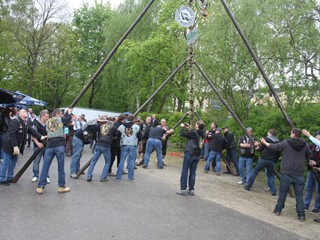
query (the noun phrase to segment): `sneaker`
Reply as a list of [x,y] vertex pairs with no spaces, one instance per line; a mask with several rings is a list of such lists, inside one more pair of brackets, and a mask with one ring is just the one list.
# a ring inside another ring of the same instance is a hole
[[125,171],[123,171],[123,174],[125,175],[129,174]]
[[274,208],[273,212],[276,216],[280,216],[281,215],[281,211],[279,211],[275,209]]
[[202,172],[207,173],[208,173],[208,170],[205,170]]
[[36,193],[39,194],[43,194],[44,190],[42,187],[38,187],[36,190]]
[[216,175],[219,176],[220,176],[220,172],[217,172]]
[[111,172],[107,174],[109,175],[107,176],[112,176],[112,177],[117,175],[112,172]]
[[248,191],[250,191],[250,188],[246,185],[244,185],[244,189]]
[[161,166],[157,166],[158,169],[163,169],[165,167]]
[[87,182],[91,182],[92,181],[92,177],[87,177]]
[[70,188],[68,187],[58,187],[58,191],[59,193],[63,193],[70,192]]
[[242,179],[241,181],[238,181],[237,184],[242,185],[243,183]]
[[187,190],[180,190],[176,192],[176,194],[181,195],[185,195],[186,191]]
[[269,188],[268,186],[264,188],[264,191],[270,191],[270,186]]
[[316,214],[316,215],[320,213],[320,210],[318,209],[314,209],[310,211],[310,213],[315,214]]
[[310,210],[306,207],[304,208],[305,212],[308,212]]
[[316,219],[314,219],[314,222],[320,223],[320,218]]
[[107,179],[100,179],[100,182],[106,182],[110,180]]
[[8,181],[0,181],[0,185],[7,186],[11,185],[10,184]]
[[162,162],[162,166],[166,166],[168,165],[164,162]]
[[305,222],[305,216],[299,216],[298,219],[300,222]]
[[33,177],[31,181],[34,182],[36,182],[38,179],[38,177],[34,176],[36,177]]
[[70,178],[76,179],[77,178],[78,178],[77,174],[75,173],[71,173]]
[[189,190],[188,193],[189,195],[193,196],[194,194],[194,190]]
[[48,178],[45,180],[47,180],[47,184],[50,184],[51,183],[50,178],[46,177]]
[[142,169],[143,168],[147,169],[147,166],[146,165],[142,165]]
[[134,169],[138,169],[135,165],[134,168]]

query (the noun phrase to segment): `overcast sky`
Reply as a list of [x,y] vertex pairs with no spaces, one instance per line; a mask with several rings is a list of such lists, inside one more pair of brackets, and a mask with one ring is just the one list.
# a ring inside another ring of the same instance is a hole
[[[73,9],[81,7],[82,4],[85,3],[89,3],[90,5],[94,4],[94,0],[68,0],[66,1],[68,5],[68,6],[72,12]],[[117,6],[121,3],[125,1],[123,0],[97,0],[97,2],[103,1],[101,2],[105,3],[110,2],[112,8],[118,7]]]

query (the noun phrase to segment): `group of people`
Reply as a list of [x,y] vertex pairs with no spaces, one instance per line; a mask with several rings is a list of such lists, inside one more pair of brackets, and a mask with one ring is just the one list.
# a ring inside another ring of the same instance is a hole
[[[216,174],[220,177],[221,166],[220,162],[223,151],[226,151],[226,163],[227,169],[226,174],[231,173],[230,164],[232,162],[237,172],[233,175],[240,176],[241,179],[237,183],[244,186],[249,192],[259,171],[265,170],[267,178],[268,188],[273,196],[276,196],[275,170],[275,165],[282,154],[282,160],[280,170],[281,174],[280,179],[279,196],[273,212],[279,216],[284,208],[287,195],[289,191],[289,187],[293,184],[296,201],[296,210],[299,221],[305,221],[305,211],[308,211],[314,190],[316,191],[316,197],[314,207],[311,211],[312,214],[320,214],[320,189],[319,185],[320,181],[320,131],[317,131],[314,138],[307,130],[301,130],[295,127],[291,130],[289,139],[281,141],[277,138],[277,134],[275,129],[271,129],[267,132],[267,136],[260,139],[260,142],[254,137],[252,128],[248,127],[244,136],[240,137],[237,145],[229,127],[223,127],[224,135],[222,135],[222,129],[218,128],[217,123],[212,123],[210,131],[206,131],[204,150],[204,159],[206,162],[204,169],[204,173],[209,173],[211,163]],[[196,154],[190,150],[191,145],[190,141],[186,144],[185,151],[185,158],[181,178],[181,188],[176,194],[185,195],[187,189],[185,177],[187,172],[185,169],[188,163],[190,176],[189,177],[189,194],[194,195],[195,173],[196,166],[200,158],[200,152]],[[181,136],[190,138],[191,133],[186,134],[183,125],[181,127]],[[253,169],[253,164],[256,151],[260,152],[260,156]],[[312,143],[310,145],[302,138],[302,134],[308,137]],[[304,175],[306,164],[308,168],[307,180],[305,181]],[[193,134],[193,139],[202,135],[202,131]],[[236,157],[237,146],[239,147],[239,162]],[[196,130],[203,129],[202,125],[198,123]],[[305,199],[303,199],[304,191],[306,187],[306,192]],[[320,219],[316,218],[314,221],[320,223]],[[193,162],[196,164],[189,164]]]
[[[70,177],[76,179],[81,174],[80,163],[84,145],[95,143],[93,154],[87,173],[87,182],[92,181],[94,168],[100,156],[104,156],[105,163],[100,178],[101,183],[108,181],[108,176],[114,176],[118,181],[123,177],[126,161],[128,172],[128,180],[134,180],[134,170],[138,165],[147,170],[152,152],[156,150],[157,166],[161,170],[165,164],[163,160],[166,154],[168,138],[174,133],[174,129],[169,129],[165,119],[157,120],[155,115],[148,117],[143,122],[132,115],[121,114],[117,118],[101,116],[92,121],[84,121],[84,117],[79,118],[72,113],[72,109],[66,109],[65,112],[55,108],[50,114],[47,110],[42,110],[37,118],[33,112],[24,108],[18,110],[7,108],[1,113],[0,130],[1,161],[0,168],[0,185],[9,185],[14,176],[14,170],[20,153],[23,153],[25,146],[31,146],[28,142],[29,135],[34,144],[34,151],[38,153],[33,165],[33,182],[37,182],[36,193],[42,194],[46,185],[50,182],[49,171],[53,158],[56,157],[58,164],[58,193],[70,192],[70,188],[66,187],[65,156],[71,156],[70,171]],[[271,129],[267,132],[267,136],[259,141],[254,137],[252,128],[247,128],[244,136],[240,137],[237,144],[229,127],[219,128],[216,123],[212,123],[209,131],[204,132],[205,126],[202,121],[198,121],[194,129],[188,129],[184,123],[180,125],[180,136],[187,139],[184,151],[184,156],[180,180],[180,189],[176,194],[183,195],[194,195],[196,171],[200,157],[203,151],[205,162],[204,173],[208,173],[211,166],[219,177],[221,173],[221,166],[220,161],[224,151],[226,152],[226,174],[232,173],[230,166],[232,162],[236,171],[235,175],[240,175],[240,179],[237,183],[249,191],[253,184],[258,173],[265,169],[269,188],[272,195],[276,195],[275,172],[275,165],[282,153],[280,185],[278,201],[274,209],[275,215],[281,215],[290,185],[293,184],[296,200],[296,212],[300,221],[305,221],[305,212],[309,209],[315,186],[317,195],[316,194],[315,206],[311,213],[320,214],[320,201],[319,174],[318,170],[320,166],[320,131],[313,137],[308,131],[295,128],[291,130],[289,139],[280,142],[275,129]],[[305,185],[304,172],[307,158],[308,160],[308,171],[307,180]],[[256,151],[260,152],[260,157],[252,170],[252,168]],[[117,174],[112,173],[112,168],[116,157],[117,159]],[[310,147],[302,138],[302,134],[308,137],[312,143]],[[42,170],[39,172],[39,164],[42,156],[43,158]],[[306,185],[306,196],[303,200],[303,190]],[[239,162],[237,158],[237,145],[239,149]],[[320,218],[314,220],[320,223]]]

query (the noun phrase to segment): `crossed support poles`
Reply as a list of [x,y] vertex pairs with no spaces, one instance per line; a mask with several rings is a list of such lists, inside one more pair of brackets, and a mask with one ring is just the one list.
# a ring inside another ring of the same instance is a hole
[[[260,62],[249,43],[225,1],[224,0],[220,0],[234,25],[249,51],[256,64],[265,80],[277,103],[281,111],[291,128],[295,127],[293,123],[285,111],[283,106],[279,98],[274,90],[272,85]],[[191,78],[190,76],[191,88],[193,85],[193,75],[192,68],[193,64],[195,64],[203,76],[211,87],[216,93],[220,100],[225,106],[232,115],[244,132],[246,132],[246,129],[240,120],[237,116],[227,104],[219,92],[205,74],[196,61],[193,61],[193,54],[191,54],[191,57],[183,62],[169,77],[159,88],[156,92],[153,93],[150,97],[134,114],[136,116],[154,97],[177,72],[189,61],[190,72]],[[77,97],[70,106],[71,109],[79,102],[82,97],[92,84],[98,77],[101,73],[105,66],[106,66],[117,50],[123,42],[143,17],[155,0],[150,0],[149,2],[134,22],[124,34],[120,39],[104,61]],[[38,155],[40,151],[36,151],[25,164],[14,178],[12,182],[17,182],[18,180],[32,162],[34,158]],[[191,112],[191,122],[193,122],[194,112],[193,105],[193,95],[188,98],[192,101],[190,110]],[[89,166],[91,159],[82,169]],[[192,5],[192,0],[189,0],[189,5]],[[292,194],[288,193],[292,196]]]

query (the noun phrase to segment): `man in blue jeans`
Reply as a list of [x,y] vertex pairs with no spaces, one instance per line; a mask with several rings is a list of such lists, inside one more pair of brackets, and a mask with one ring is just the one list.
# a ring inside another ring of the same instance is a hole
[[261,143],[267,147],[277,151],[282,151],[283,157],[281,167],[281,172],[279,193],[279,197],[276,205],[273,211],[273,213],[280,217],[283,208],[284,208],[287,195],[290,185],[293,184],[294,189],[295,193],[296,203],[296,210],[298,218],[301,222],[305,221],[305,212],[303,198],[304,180],[304,176],[305,162],[311,155],[311,151],[306,141],[301,138],[301,130],[296,128],[292,128],[290,135],[290,139],[281,141],[280,143],[275,144],[269,143],[263,138],[261,138]]
[[[280,151],[274,150],[267,148],[264,144],[260,144],[257,150],[261,153],[260,157],[252,173],[248,179],[246,185],[244,185],[245,189],[249,191],[254,182],[255,178],[256,178],[257,174],[265,168],[267,169],[266,173],[267,175],[268,187],[269,185],[271,193],[274,197],[276,194],[276,189],[274,169],[276,163],[280,155]],[[274,129],[270,129],[266,138],[264,139],[269,143],[273,143],[275,144],[280,142],[276,136],[276,132]]]
[[185,130],[185,125],[181,123],[180,136],[187,138],[188,140],[185,146],[184,157],[181,174],[180,183],[180,190],[176,193],[180,195],[185,195],[188,184],[189,182],[189,192],[188,190],[189,195],[194,195],[194,190],[197,166],[200,158],[201,151],[199,145],[199,138],[204,138],[207,136],[203,132],[204,124],[201,120],[196,123],[196,130],[191,130],[187,132]]
[[72,159],[70,165],[70,177],[75,179],[78,178],[78,173],[80,169],[80,160],[82,155],[83,149],[85,144],[89,144],[94,141],[93,140],[97,141],[97,136],[100,130],[100,126],[108,121],[105,117],[98,117],[95,122],[94,120],[93,120],[84,125],[76,132],[74,137],[73,138],[73,150]]
[[46,177],[47,178],[50,166],[54,157],[58,158],[57,159],[58,165],[58,192],[63,193],[70,192],[70,188],[65,186],[65,172],[64,168],[65,158],[65,144],[66,146],[65,129],[71,120],[71,115],[72,109],[67,109],[67,114],[63,116],[60,109],[55,109],[52,113],[52,117],[48,120],[46,125],[47,135],[48,140],[43,161],[43,164],[37,188],[35,193],[42,194],[47,183]]
[[[44,157],[45,149],[45,142],[41,142],[36,139],[37,138],[32,138],[32,139],[34,143],[34,152],[38,151],[39,147],[41,150],[35,159],[34,158],[33,165],[33,177],[31,181],[34,182],[36,182],[38,180],[39,176],[39,166],[41,158],[42,157]],[[42,110],[39,115],[40,118],[39,121],[37,120],[34,121],[33,128],[42,135],[45,136],[47,135],[46,128],[46,123],[49,118],[49,112],[46,110]],[[50,180],[48,175],[47,178],[47,183],[50,183]]]
[[105,160],[105,164],[100,178],[100,182],[105,182],[109,180],[107,180],[108,172],[111,162],[111,147],[113,139],[116,135],[117,130],[113,123],[107,120],[107,117],[100,117],[96,120],[101,123],[105,122],[100,127],[99,137],[98,138],[96,144],[96,148],[95,148],[93,157],[91,161],[87,175],[87,180],[89,183],[92,179],[92,174],[95,165],[102,153],[103,155]]
[[[248,178],[250,177],[252,170],[253,159],[255,155],[255,147],[259,145],[259,144],[253,136],[253,131],[251,127],[246,128],[246,135],[242,136],[238,141],[240,149],[239,167],[239,171],[241,179],[238,183],[239,184],[246,184]],[[246,168],[246,172],[248,173],[245,173],[245,167]],[[253,138],[254,142],[251,139]]]
[[18,112],[18,117],[11,120],[8,128],[5,140],[3,144],[3,161],[0,165],[0,185],[8,186],[13,178],[14,174],[14,169],[18,160],[18,156],[20,153],[23,154],[26,141],[27,134],[30,133],[34,137],[40,140],[44,140],[46,138],[32,128],[28,126],[27,121],[27,113],[26,109],[22,108]]
[[124,165],[125,160],[127,160],[128,170],[128,180],[134,180],[134,172],[135,162],[137,154],[137,150],[138,142],[141,141],[141,134],[140,127],[138,124],[134,123],[134,116],[130,114],[127,118],[125,122],[120,126],[119,126],[118,130],[121,134],[121,138],[120,142],[121,148],[121,157],[119,165],[117,171],[116,175],[116,179],[119,180],[122,178]]
[[147,168],[149,163],[150,158],[153,151],[155,150],[157,155],[157,166],[159,169],[163,169],[162,162],[162,138],[165,138],[166,134],[170,135],[171,134],[172,134],[174,130],[172,129],[168,131],[164,130],[160,125],[156,127],[151,127],[148,140],[147,139],[146,149],[146,153],[144,159],[144,163],[141,168]]

